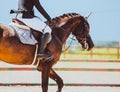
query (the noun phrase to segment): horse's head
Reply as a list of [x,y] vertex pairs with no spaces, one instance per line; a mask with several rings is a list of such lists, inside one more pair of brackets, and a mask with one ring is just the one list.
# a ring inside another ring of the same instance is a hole
[[61,37],[61,41],[64,40],[63,42],[65,42],[65,41],[70,33],[72,32],[73,35],[76,36],[76,37],[78,41],[82,46],[83,49],[91,50],[92,49],[94,45],[90,35],[89,32],[90,29],[89,24],[85,18],[79,14],[75,13],[67,13],[69,14],[65,14],[63,15],[52,19],[52,26],[50,25],[48,25],[52,28],[59,28],[59,30],[63,30],[62,31],[58,31],[58,29],[57,30],[56,32],[58,32],[58,35],[57,35],[60,39]]
[[89,32],[90,28],[88,21],[83,17],[81,16],[79,17],[80,21],[77,25],[73,32],[72,33],[76,38],[80,44],[81,44],[83,49],[87,49],[88,51],[92,49],[94,46],[94,44],[89,33],[90,31]]

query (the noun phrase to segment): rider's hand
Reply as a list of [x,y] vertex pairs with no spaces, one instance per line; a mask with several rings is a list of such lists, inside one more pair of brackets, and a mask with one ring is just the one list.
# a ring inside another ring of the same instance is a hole
[[14,10],[12,10],[11,9],[10,14],[13,14],[14,12]]
[[49,22],[50,25],[52,23],[52,19],[50,18],[46,20]]

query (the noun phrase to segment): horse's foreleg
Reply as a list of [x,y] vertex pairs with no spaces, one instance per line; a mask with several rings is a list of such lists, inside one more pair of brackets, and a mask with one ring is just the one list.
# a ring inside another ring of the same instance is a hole
[[48,90],[48,84],[50,71],[51,66],[49,64],[45,63],[44,65],[43,63],[42,72],[41,70],[42,82],[42,92],[47,92]]
[[55,80],[58,86],[58,91],[56,92],[61,92],[64,84],[63,85],[63,81],[57,73],[52,69],[50,69],[50,73],[49,77],[54,80]]

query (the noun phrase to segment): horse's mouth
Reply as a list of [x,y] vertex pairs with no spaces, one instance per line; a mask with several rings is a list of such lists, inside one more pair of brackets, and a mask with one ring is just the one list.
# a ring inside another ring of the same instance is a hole
[[89,48],[88,43],[85,42],[82,46],[83,51],[84,50],[88,50]]
[[82,44],[82,49],[88,51],[89,51],[95,46],[91,46],[87,43],[86,42],[83,46]]
[[94,47],[94,44],[90,36],[88,36],[86,42],[85,40],[82,44],[82,49],[89,51]]

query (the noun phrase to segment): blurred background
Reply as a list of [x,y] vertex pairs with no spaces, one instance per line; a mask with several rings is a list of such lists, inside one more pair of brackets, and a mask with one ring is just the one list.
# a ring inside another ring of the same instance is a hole
[[[41,3],[48,13],[52,18],[62,15],[65,13],[77,13],[86,16],[91,12],[93,14],[89,17],[88,21],[90,25],[90,33],[95,45],[95,47],[90,51],[83,51],[80,45],[77,41],[73,41],[71,40],[72,36],[70,36],[66,42],[66,43],[63,48],[63,52],[61,56],[60,62],[53,67],[59,75],[63,78],[65,85],[64,89],[63,87],[64,92],[116,92],[120,92],[120,0],[40,0]],[[42,92],[40,87],[38,86],[34,86],[36,85],[40,85],[41,81],[41,77],[40,73],[36,70],[36,66],[25,66],[27,65],[21,66],[7,64],[3,62],[0,62],[0,92]],[[15,14],[10,15],[9,13],[11,9],[17,9],[17,6],[18,0],[1,0],[0,3],[0,23],[7,25],[10,23],[12,18],[15,17]],[[46,20],[37,10],[35,10],[35,14],[40,17],[43,21],[47,21]],[[56,92],[57,86],[53,86],[55,87],[50,87],[51,92]],[[55,85],[55,83],[51,80],[50,79],[50,84]],[[14,85],[19,85],[24,84],[20,86],[16,86]],[[29,84],[26,87],[25,84]]]

